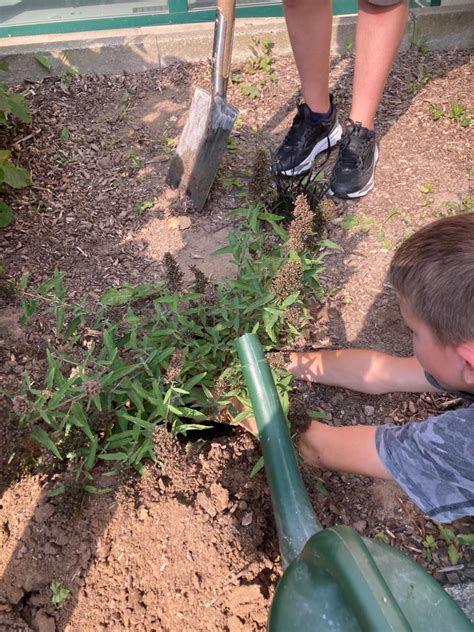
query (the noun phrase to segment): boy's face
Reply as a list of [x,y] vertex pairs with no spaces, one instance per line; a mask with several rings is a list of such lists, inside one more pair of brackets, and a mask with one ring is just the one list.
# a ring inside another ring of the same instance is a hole
[[404,321],[412,334],[412,341],[414,354],[425,371],[434,376],[441,385],[451,390],[465,390],[467,386],[463,378],[463,371],[464,363],[455,346],[441,344],[431,331],[430,327],[417,318],[405,300],[399,297],[400,311]]

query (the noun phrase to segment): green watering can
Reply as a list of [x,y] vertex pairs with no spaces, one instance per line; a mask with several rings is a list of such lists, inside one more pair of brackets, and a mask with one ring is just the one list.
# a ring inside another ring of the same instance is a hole
[[253,334],[246,334],[235,341],[256,419],[275,515],[284,574],[278,585],[271,607],[267,629],[271,632],[310,632],[323,631],[346,632],[436,632],[472,632],[474,628],[464,613],[435,580],[413,561],[388,545],[359,536],[352,528],[341,526],[323,529],[313,510],[299,471],[295,454],[271,372],[257,337]]

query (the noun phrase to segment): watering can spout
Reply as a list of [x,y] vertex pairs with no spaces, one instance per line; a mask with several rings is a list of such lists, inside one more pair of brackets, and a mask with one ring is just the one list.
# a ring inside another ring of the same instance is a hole
[[294,449],[289,435],[286,421],[283,414],[271,372],[258,339],[254,334],[245,334],[236,341],[236,345],[255,414],[276,521],[282,562],[284,568],[300,554],[308,539],[322,528],[313,510],[301,477]]

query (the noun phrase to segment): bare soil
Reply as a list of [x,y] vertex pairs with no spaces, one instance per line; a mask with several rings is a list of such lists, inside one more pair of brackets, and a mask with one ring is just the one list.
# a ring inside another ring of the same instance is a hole
[[[269,605],[281,572],[274,521],[264,473],[248,477],[260,454],[257,442],[238,427],[187,443],[161,430],[155,435],[159,465],[148,467],[148,476],[114,480],[114,493],[77,500],[74,495],[51,498],[46,493],[67,475],[33,476],[25,465],[35,452],[26,431],[20,431],[4,397],[1,423],[3,448],[0,458],[0,630],[70,631],[125,630],[177,632],[183,630],[264,631]],[[204,213],[195,214],[186,199],[171,194],[164,185],[174,139],[179,138],[194,85],[209,86],[207,65],[174,65],[164,70],[114,77],[88,76],[72,79],[66,93],[55,78],[21,86],[33,111],[33,125],[9,132],[18,161],[32,170],[34,186],[11,197],[16,222],[0,233],[3,267],[0,297],[0,390],[14,391],[25,371],[39,377],[44,369],[47,332],[40,321],[25,329],[18,324],[21,311],[13,283],[26,271],[37,284],[57,269],[65,272],[73,301],[88,293],[93,302],[107,287],[159,278],[164,252],[173,252],[185,269],[194,263],[213,277],[233,275],[232,263],[209,255],[223,244],[235,221],[225,213],[239,204],[239,188],[248,185],[257,148],[275,149],[290,122],[298,95],[297,75],[292,59],[274,57],[275,82],[263,80],[259,99],[244,98],[237,85],[231,85],[227,99],[240,109],[241,124],[234,130],[235,148],[227,152]],[[472,108],[473,70],[468,51],[421,54],[414,51],[400,54],[383,98],[377,123],[381,151],[374,192],[357,202],[336,201],[335,215],[326,234],[343,248],[327,257],[322,279],[328,296],[318,307],[316,328],[308,334],[307,345],[372,347],[398,354],[410,354],[410,342],[385,274],[394,247],[413,230],[439,216],[473,209],[472,126],[464,127],[447,115],[455,101]],[[382,537],[422,563],[423,539],[430,533],[439,541],[429,568],[440,581],[456,582],[474,577],[467,550],[454,568],[436,527],[393,485],[353,476],[321,473],[328,495],[324,494],[314,472],[303,470],[316,511],[324,525],[349,524],[365,535]],[[407,422],[460,405],[444,396],[410,395],[375,397],[302,384],[297,393],[309,408],[322,407],[335,424]],[[342,119],[347,113],[351,96],[352,58],[334,60],[331,77]],[[56,579],[72,592],[60,606],[52,605],[50,585]],[[471,519],[456,522],[455,531],[472,532]],[[432,118],[435,107],[447,113],[437,121]]]

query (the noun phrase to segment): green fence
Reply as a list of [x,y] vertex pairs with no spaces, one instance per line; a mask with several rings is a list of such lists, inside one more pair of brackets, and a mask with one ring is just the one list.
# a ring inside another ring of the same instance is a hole
[[[215,0],[138,0],[134,2],[119,0],[0,0],[0,37],[90,31],[170,24],[209,22],[214,20]],[[282,4],[273,0],[237,0],[237,17],[274,17],[283,15]],[[333,0],[334,12],[336,16],[357,13],[357,0]],[[441,0],[410,0],[411,7],[439,6]]]

